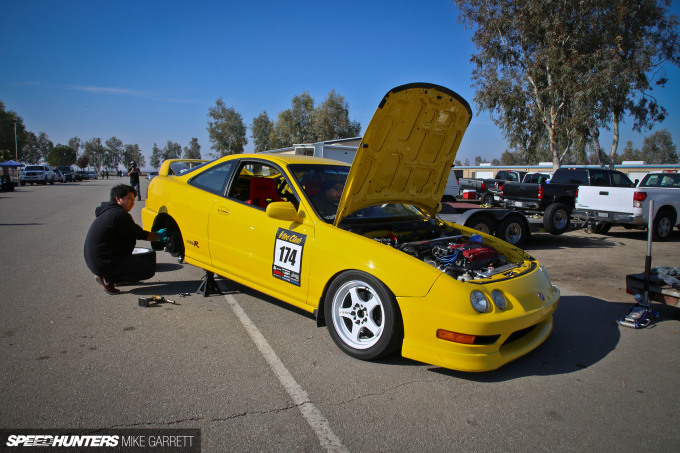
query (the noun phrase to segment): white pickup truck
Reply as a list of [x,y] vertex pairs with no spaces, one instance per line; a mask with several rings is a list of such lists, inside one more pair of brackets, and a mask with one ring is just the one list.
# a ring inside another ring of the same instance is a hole
[[649,172],[635,188],[591,186],[579,186],[573,216],[583,220],[594,226],[593,231],[603,234],[607,232],[612,225],[619,225],[643,228],[648,225],[649,202],[654,199],[653,239],[659,241],[667,240],[670,236],[673,228],[680,225],[680,172]]

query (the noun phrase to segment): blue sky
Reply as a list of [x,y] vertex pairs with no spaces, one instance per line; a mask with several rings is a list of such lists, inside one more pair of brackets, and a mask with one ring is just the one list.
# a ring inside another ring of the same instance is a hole
[[[486,111],[480,114],[473,101],[470,57],[475,50],[470,39],[472,33],[457,22],[457,10],[450,0],[393,1],[256,1],[250,2],[214,1],[84,0],[24,1],[2,2],[0,25],[4,37],[0,75],[0,98],[8,109],[19,113],[29,131],[46,133],[54,143],[65,143],[75,135],[84,140],[116,136],[126,144],[138,144],[149,159],[154,142],[163,148],[169,139],[184,146],[197,136],[204,158],[212,151],[206,129],[208,111],[219,97],[241,114],[246,124],[265,110],[273,120],[279,112],[290,107],[291,98],[307,90],[319,105],[333,88],[349,102],[351,120],[359,121],[364,131],[383,95],[393,87],[412,82],[431,82],[451,88],[469,101],[475,114],[456,157],[462,161],[479,155],[490,160],[500,156],[507,145]],[[653,92],[669,112],[667,120],[654,129],[669,129],[677,145],[680,141],[680,70],[668,67],[669,84]],[[628,139],[639,149],[646,134],[633,133],[631,120],[622,125],[620,152]],[[612,135],[603,130],[600,143],[608,151]],[[671,12],[680,16],[679,0],[675,0]],[[246,151],[253,150],[249,130]]]

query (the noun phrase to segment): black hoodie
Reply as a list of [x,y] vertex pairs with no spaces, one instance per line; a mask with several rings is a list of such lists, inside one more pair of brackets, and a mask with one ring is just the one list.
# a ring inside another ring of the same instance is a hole
[[84,255],[87,266],[94,274],[101,276],[111,270],[118,261],[124,257],[132,254],[137,239],[142,240],[147,239],[149,233],[135,223],[131,215],[114,201],[103,202],[95,211],[96,217],[89,230],[84,244]]

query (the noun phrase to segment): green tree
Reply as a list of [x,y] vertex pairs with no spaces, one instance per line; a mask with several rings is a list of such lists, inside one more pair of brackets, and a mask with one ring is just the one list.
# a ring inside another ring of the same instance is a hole
[[163,160],[172,159],[177,159],[181,158],[182,152],[182,148],[180,144],[172,141],[168,141],[162,152]]
[[76,153],[77,154],[79,154],[81,146],[81,139],[76,136],[71,138],[68,142],[68,146],[72,148]]
[[39,164],[41,157],[40,144],[37,136],[32,132],[27,132],[27,139],[20,155],[20,159],[24,162],[31,164]]
[[209,118],[207,130],[212,144],[211,148],[215,150],[218,157],[230,154],[234,154],[243,153],[244,147],[248,142],[246,136],[246,128],[241,114],[235,111],[235,109],[226,106],[220,97],[216,102],[215,106],[210,108],[208,115]]
[[124,145],[121,140],[114,136],[109,139],[105,142],[104,156],[103,161],[103,167],[108,170],[110,170],[118,168],[122,161],[122,155],[124,151]]
[[153,168],[159,168],[162,162],[163,158],[163,153],[156,143],[154,143],[151,156],[150,163]]
[[90,160],[90,156],[84,153],[78,157],[76,161],[76,165],[83,170],[89,166]]
[[632,141],[628,141],[625,146],[622,154],[620,158],[620,163],[624,161],[640,161],[645,160],[642,154],[639,149],[634,148]]
[[53,142],[49,139],[48,135],[44,132],[40,132],[40,133],[37,139],[38,143],[38,147],[42,160],[46,162],[48,156],[50,152],[54,146]]
[[271,137],[274,126],[273,122],[269,118],[268,113],[265,111],[254,118],[251,127],[251,136],[253,140],[255,152],[259,152],[272,149],[271,144]]
[[[629,115],[634,119],[633,129],[639,132],[644,128],[650,128],[656,123],[664,120],[667,111],[651,94],[654,86],[663,87],[667,81],[664,70],[664,64],[678,65],[680,45],[677,32],[678,18],[669,14],[670,0],[605,0],[597,2],[601,14],[590,37],[590,43],[593,47],[588,53],[590,58],[584,61],[584,73],[590,75],[588,100],[596,100],[596,121],[590,123],[590,131],[599,160],[603,167],[609,160],[613,166],[618,146],[620,125],[625,115]],[[598,127],[609,127],[610,123],[613,131],[613,137],[608,159],[600,149]]]
[[[560,167],[563,158],[572,153],[571,160],[585,160],[590,146],[600,160],[604,154],[599,147],[599,128],[613,124],[615,133],[610,156],[615,153],[618,141],[618,128],[623,114],[627,112],[635,118],[637,127],[651,124],[663,118],[664,111],[648,94],[653,83],[647,76],[666,62],[678,65],[677,17],[667,15],[669,0],[593,0],[585,2],[547,2],[540,0],[515,1],[455,0],[460,12],[460,21],[475,27],[473,40],[480,51],[471,58],[475,65],[473,80],[477,90],[475,100],[479,107],[490,112],[494,121],[502,130],[511,147],[532,153],[533,146],[543,140],[548,143],[554,167]],[[661,75],[654,83],[662,86],[666,79]]]
[[[5,149],[11,151],[11,159],[16,160],[18,155],[19,161],[24,161],[28,162],[23,155],[22,151],[29,138],[29,133],[25,128],[22,118],[13,111],[6,111],[4,102],[0,101],[0,149]],[[15,141],[15,120],[16,122],[16,144]]]
[[310,135],[315,137],[315,141],[321,141],[338,139],[355,137],[359,135],[361,131],[361,127],[359,122],[350,120],[349,115],[349,106],[344,97],[331,90],[322,104],[316,108],[312,117],[313,121],[312,127],[313,131]]
[[673,143],[671,135],[669,131],[665,129],[654,132],[654,133],[644,138],[642,149],[642,154],[646,159],[648,163],[657,164],[678,164],[678,155],[676,151],[676,145]]
[[59,144],[49,152],[47,159],[47,163],[53,166],[69,166],[75,163],[77,158],[77,154],[75,150],[68,146]]
[[14,160],[15,158],[15,152],[7,149],[1,149],[0,152],[0,162],[4,162],[8,160]]
[[187,159],[201,159],[201,152],[200,154],[201,147],[199,143],[198,144],[198,139],[194,137],[190,141],[189,145],[184,147],[184,152],[182,158]]
[[123,146],[122,159],[121,164],[122,162],[123,167],[127,169],[130,168],[130,163],[133,161],[137,162],[140,168],[142,168],[146,165],[145,158],[137,144],[127,144]]
[[279,113],[271,135],[271,145],[275,148],[279,148],[291,146],[294,144],[315,142],[318,138],[313,127],[313,119],[315,111],[314,106],[314,101],[308,92],[304,92],[299,95],[293,97],[290,108]]
[[105,150],[103,146],[100,138],[94,138],[85,142],[83,145],[84,150],[83,154],[89,156],[89,163],[98,171],[102,168],[105,158]]

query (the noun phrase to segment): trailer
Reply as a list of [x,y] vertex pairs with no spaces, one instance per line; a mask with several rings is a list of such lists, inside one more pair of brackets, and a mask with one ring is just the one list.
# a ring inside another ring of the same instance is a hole
[[443,220],[451,222],[493,235],[515,246],[521,246],[530,236],[532,231],[537,231],[537,224],[531,221],[522,213],[514,210],[499,208],[481,208],[474,203],[458,202],[441,202],[442,208],[438,215]]

